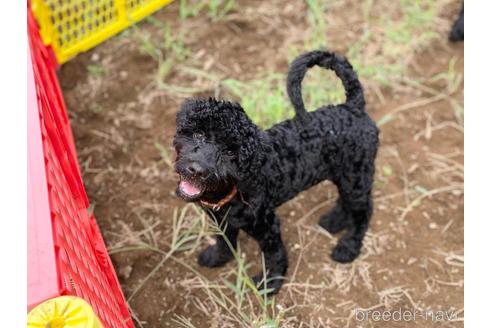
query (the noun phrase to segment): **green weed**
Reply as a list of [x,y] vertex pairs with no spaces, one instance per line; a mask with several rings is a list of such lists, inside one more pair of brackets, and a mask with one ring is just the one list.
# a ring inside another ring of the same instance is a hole
[[383,175],[388,177],[393,175],[393,169],[391,165],[387,164],[385,164],[384,166],[383,164],[382,172],[383,170]]
[[449,95],[454,93],[460,88],[463,78],[462,74],[456,70],[456,64],[457,58],[453,57],[449,62],[447,71],[436,74],[430,81],[437,81],[442,80],[446,85],[446,90]]
[[228,13],[230,13],[236,6],[236,0],[216,0],[198,1],[180,0],[179,10],[181,19],[185,19],[188,17],[196,17],[203,9],[207,9],[209,17],[214,21],[218,21],[224,19]]
[[263,127],[269,127],[275,123],[293,116],[293,110],[289,105],[285,89],[284,77],[280,74],[273,73],[264,78],[246,82],[242,82],[232,79],[225,80],[222,83],[233,95],[239,98],[242,106],[253,121],[257,124]]
[[89,74],[89,75],[96,76],[102,76],[105,72],[105,70],[103,66],[96,64],[90,64],[88,65],[87,66],[87,70]]
[[[173,216],[171,241],[167,251],[160,250],[155,242],[146,242],[139,237],[143,234],[138,233],[126,239],[133,241],[130,245],[123,245],[110,250],[110,254],[132,251],[152,251],[162,255],[161,261],[153,268],[127,298],[130,303],[148,281],[153,278],[167,261],[172,260],[192,272],[199,280],[199,288],[203,290],[207,299],[215,305],[224,315],[220,320],[228,320],[237,327],[252,328],[279,328],[284,316],[284,311],[278,311],[275,307],[274,298],[267,297],[270,289],[258,289],[248,273],[251,266],[241,254],[240,247],[234,248],[224,233],[226,226],[214,220],[209,220],[201,209],[191,203],[180,209],[176,209]],[[216,281],[210,281],[186,261],[176,256],[179,252],[195,253],[204,237],[209,235],[220,235],[225,239],[233,254],[237,265],[224,277],[220,278]],[[194,327],[192,321],[186,317],[176,315],[173,320],[178,326],[190,328]],[[263,272],[266,273],[264,259],[262,259]],[[152,231],[153,226],[148,226],[146,230]]]
[[168,23],[164,23],[151,17],[149,17],[145,20],[161,29],[163,38],[162,42],[156,42],[149,34],[139,29],[137,25],[133,25],[133,29],[136,31],[136,35],[139,41],[139,50],[143,53],[153,58],[158,64],[156,79],[158,85],[162,85],[175,66],[189,58],[190,52],[189,50],[185,45],[184,31],[175,34]]
[[196,17],[204,7],[207,3],[203,1],[198,1],[180,0],[179,5],[179,9],[180,17],[181,19],[185,19],[189,17]]
[[424,43],[434,36],[435,32],[430,29],[425,29],[434,23],[436,16],[436,9],[432,2],[428,1],[421,1],[401,0],[400,4],[402,15],[402,19],[388,24],[387,17],[385,22],[382,22],[385,27],[385,35],[384,52],[389,56],[397,56],[402,54],[402,52],[415,45]]
[[[173,226],[171,242],[169,251],[165,252],[161,251],[155,246],[142,241],[135,245],[128,247],[123,247],[118,249],[112,250],[112,254],[125,251],[138,250],[153,250],[163,254],[163,256],[161,260],[131,293],[127,300],[130,303],[148,281],[158,272],[165,262],[172,258],[174,253],[192,250],[196,249],[200,240],[201,240],[205,217],[203,213],[200,213],[198,209],[192,205],[186,205],[183,209],[174,211],[172,226]],[[194,219],[190,225],[188,221],[191,210],[198,219]]]
[[142,32],[138,34],[139,45],[139,49],[141,53],[145,54],[151,57],[155,60],[158,61],[162,60],[162,55],[161,51],[158,46],[156,46],[154,42],[153,42],[149,33],[146,33]]
[[234,0],[209,0],[208,3],[208,8],[209,14],[213,21],[217,21],[222,19],[230,12],[234,9],[236,4]]
[[[272,73],[260,79],[244,82],[232,79],[222,81],[222,83],[234,96],[238,98],[242,106],[253,121],[261,127],[267,128],[280,121],[294,117],[294,110],[287,96],[286,87],[285,74]],[[342,102],[344,98],[344,92],[341,83],[332,72],[328,72],[318,68],[309,71],[303,84],[303,96],[305,104],[307,110],[313,110],[327,104],[338,103]]]
[[[456,64],[457,58],[454,57],[449,60],[448,66],[448,70],[437,74],[430,81],[443,81],[445,84],[446,94],[451,95],[459,90],[463,81],[463,75],[456,70]],[[452,108],[458,124],[463,125],[464,109],[464,105],[462,101],[458,101],[452,97],[447,98]]]
[[311,28],[311,37],[307,40],[306,44],[306,48],[311,49],[316,49],[326,47],[327,43],[326,32],[327,32],[325,18],[325,11],[327,10],[327,6],[326,2],[319,0],[305,0],[308,6],[308,18]]
[[[221,83],[235,96],[239,99],[242,106],[255,123],[266,128],[278,122],[294,116],[294,110],[288,99],[286,91],[285,73],[272,73],[260,78],[245,82],[229,79]],[[342,102],[344,98],[344,92],[340,82],[334,74],[322,69],[316,68],[309,71],[303,84],[303,96],[307,110],[313,110],[327,104],[338,103]],[[328,5],[319,0],[306,0],[308,7],[308,17],[312,31],[310,39],[306,41],[306,48],[311,49],[323,48],[326,43],[326,26],[324,15]],[[305,50],[292,48],[288,50],[290,61]]]
[[[387,13],[374,18],[369,15],[374,4],[374,0],[366,0],[362,8],[367,26],[358,40],[350,45],[348,52],[348,56],[360,77],[366,81],[375,82],[384,86],[388,86],[404,77],[407,71],[409,60],[414,53],[436,36],[433,27],[436,21],[439,3],[438,1],[424,0],[415,1],[409,0],[400,0],[398,8],[400,18],[395,19],[391,16],[395,13]],[[372,48],[380,49],[376,53],[367,51]]]
[[[225,226],[217,222],[213,222],[210,227],[210,232],[217,235],[221,235],[225,239],[233,254],[237,264],[236,268],[232,271],[228,279],[222,277],[219,283],[215,282],[212,283],[193,268],[184,262],[175,258],[176,261],[191,270],[200,280],[200,286],[205,292],[209,300],[224,312],[231,321],[241,327],[274,328],[279,327],[284,313],[276,311],[274,299],[266,296],[272,290],[266,289],[258,289],[249,275],[248,271],[251,265],[247,263],[244,257],[240,256],[240,245],[236,250],[224,234]],[[190,328],[195,327],[190,320],[182,316],[176,316],[173,321],[181,327]],[[264,260],[262,257],[262,262],[263,272],[266,272]]]
[[[389,13],[379,17],[371,17],[371,11],[374,5],[374,0],[366,0],[361,7],[362,13],[367,22],[359,38],[349,46],[347,56],[365,85],[391,86],[391,84],[399,81],[406,75],[408,64],[412,54],[423,44],[435,37],[434,26],[440,3],[428,0],[413,1],[407,0],[401,0],[397,6],[400,16],[396,19]],[[254,122],[265,128],[285,119],[293,117],[294,113],[286,94],[285,87],[285,73],[270,72],[256,79],[249,81],[226,80],[221,83],[236,97]],[[315,109],[323,105],[342,102],[344,98],[344,92],[340,82],[336,76],[321,69],[311,69],[308,73],[303,84],[303,96],[308,110]],[[306,0],[308,20],[311,28],[310,38],[306,40],[304,49],[293,48],[289,49],[289,62],[303,51],[321,48],[329,43],[325,16],[330,4],[319,0]],[[449,90],[454,90],[460,81],[450,66],[447,76]],[[381,50],[376,53],[371,53],[367,50],[373,47]]]
[[89,108],[90,111],[96,114],[98,114],[104,111],[104,109],[100,104],[96,103],[92,103]]
[[171,155],[170,155],[168,150],[161,144],[157,142],[154,143],[155,148],[159,151],[159,154],[161,158],[159,161],[159,163],[165,163],[169,168],[173,168],[173,161]]

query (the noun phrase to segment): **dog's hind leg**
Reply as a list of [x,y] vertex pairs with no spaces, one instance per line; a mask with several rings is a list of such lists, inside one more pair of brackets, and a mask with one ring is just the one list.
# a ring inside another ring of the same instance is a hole
[[[227,225],[224,229],[224,235],[216,235],[216,244],[208,246],[205,250],[200,253],[198,257],[198,261],[199,265],[206,267],[218,267],[222,266],[228,262],[233,259],[233,255],[231,247],[235,249],[237,244],[237,237],[240,229],[233,228]],[[225,240],[226,237],[228,241]]]
[[372,184],[373,179],[371,174],[366,174],[374,169],[369,169],[359,175],[350,174],[341,178],[339,186],[340,196],[340,208],[348,217],[346,218],[347,226],[347,232],[341,238],[333,250],[331,256],[333,260],[343,263],[347,263],[352,261],[359,255],[365,233],[366,233],[373,210],[373,206],[371,194]]
[[319,225],[330,233],[335,234],[343,230],[348,227],[350,218],[350,214],[345,211],[343,207],[341,198],[339,198],[336,203],[335,207],[334,207],[327,213],[321,216],[319,221]]
[[287,252],[281,238],[280,221],[272,210],[265,215],[264,221],[256,224],[244,227],[243,230],[257,241],[264,256],[265,264],[266,278],[262,272],[252,278],[260,289],[264,289],[266,284],[266,289],[272,289],[269,294],[276,294],[282,286],[288,266],[288,261]]

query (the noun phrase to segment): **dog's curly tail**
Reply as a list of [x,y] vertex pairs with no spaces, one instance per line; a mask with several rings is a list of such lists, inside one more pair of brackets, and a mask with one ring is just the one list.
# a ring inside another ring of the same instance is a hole
[[316,65],[324,68],[333,70],[342,81],[345,89],[346,97],[346,104],[350,110],[354,110],[354,114],[361,114],[364,110],[365,102],[363,90],[362,86],[352,66],[345,57],[339,55],[332,52],[319,50],[305,53],[296,58],[291,64],[289,70],[287,80],[287,92],[296,112],[296,117],[303,117],[306,113],[302,96],[301,83],[308,69]]

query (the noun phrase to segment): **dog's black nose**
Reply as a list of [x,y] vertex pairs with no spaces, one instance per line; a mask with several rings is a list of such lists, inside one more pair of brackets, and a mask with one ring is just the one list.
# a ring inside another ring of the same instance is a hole
[[186,169],[187,173],[188,173],[191,175],[200,177],[204,175],[205,174],[205,170],[202,166],[195,162],[189,164]]

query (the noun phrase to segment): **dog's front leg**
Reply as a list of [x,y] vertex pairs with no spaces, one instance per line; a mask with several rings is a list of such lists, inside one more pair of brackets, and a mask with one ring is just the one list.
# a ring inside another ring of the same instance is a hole
[[239,229],[231,227],[230,225],[225,225],[223,229],[223,233],[215,236],[216,244],[208,246],[205,250],[200,253],[198,257],[198,261],[199,265],[207,267],[219,267],[224,265],[229,261],[233,259],[233,253],[231,247],[235,250],[237,243],[237,238]]
[[268,294],[276,294],[279,290],[283,283],[288,266],[288,259],[286,250],[281,237],[280,222],[278,218],[273,211],[268,211],[262,218],[258,218],[250,225],[242,229],[257,241],[264,256],[265,262],[266,278],[262,272],[252,278],[260,289],[264,289],[266,284],[266,288],[273,290]]

